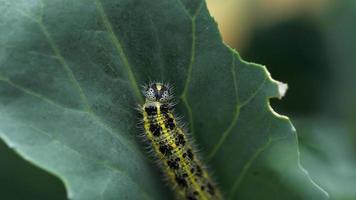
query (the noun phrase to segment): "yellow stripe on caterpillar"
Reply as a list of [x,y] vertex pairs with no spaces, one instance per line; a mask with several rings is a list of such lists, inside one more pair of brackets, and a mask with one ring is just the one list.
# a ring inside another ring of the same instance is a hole
[[150,142],[158,161],[177,195],[177,199],[198,200],[221,200],[222,198],[220,192],[216,186],[212,181],[206,170],[202,165],[182,127],[178,123],[173,112],[174,105],[171,101],[172,97],[171,89],[166,85],[159,83],[154,83],[149,85],[144,89],[143,93],[146,99],[145,103],[141,106],[143,116],[145,135]]

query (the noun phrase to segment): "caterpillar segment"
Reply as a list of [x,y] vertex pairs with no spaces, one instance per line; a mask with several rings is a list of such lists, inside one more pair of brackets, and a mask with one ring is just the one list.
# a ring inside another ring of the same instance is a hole
[[173,96],[168,85],[157,83],[153,83],[145,87],[143,93],[146,99],[145,102],[141,107],[143,118],[144,133],[152,148],[170,184],[176,193],[177,199],[196,200],[221,200],[222,197],[218,189],[210,177],[207,171],[197,156],[196,153],[183,128],[178,122],[173,112],[174,105],[172,102]]

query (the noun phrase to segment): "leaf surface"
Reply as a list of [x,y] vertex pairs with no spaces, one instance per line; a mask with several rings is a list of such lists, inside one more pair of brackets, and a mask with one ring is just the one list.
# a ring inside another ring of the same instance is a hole
[[[145,152],[145,145],[139,140],[138,115],[134,108],[139,103],[143,102],[139,86],[153,80],[160,80],[171,83],[174,87],[178,103],[177,113],[183,115],[207,165],[212,169],[226,199],[326,199],[326,195],[309,177],[300,166],[296,134],[289,120],[274,113],[269,106],[268,99],[272,97],[281,97],[283,86],[271,78],[263,66],[242,61],[236,52],[223,44],[216,24],[209,14],[204,1],[172,0],[124,0],[120,1],[98,0],[30,0],[7,1],[1,0],[0,5],[1,16],[0,31],[0,137],[28,161],[58,176],[65,183],[69,199],[168,199],[170,195],[154,165]],[[309,185],[310,190],[302,194],[285,181],[281,168],[295,173],[295,184]]]

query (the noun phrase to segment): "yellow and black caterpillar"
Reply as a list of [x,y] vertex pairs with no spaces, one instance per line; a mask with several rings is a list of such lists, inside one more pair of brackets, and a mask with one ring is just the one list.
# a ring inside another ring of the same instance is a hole
[[150,143],[152,149],[155,153],[159,160],[158,161],[167,177],[172,187],[176,192],[178,199],[197,200],[218,200],[222,199],[221,195],[215,184],[212,181],[206,169],[204,168],[196,154],[185,132],[178,122],[173,113],[174,103],[172,103],[173,96],[170,87],[167,85],[159,83],[152,83],[144,88],[143,93],[146,99],[144,104],[140,108],[143,115],[143,122],[145,135]]

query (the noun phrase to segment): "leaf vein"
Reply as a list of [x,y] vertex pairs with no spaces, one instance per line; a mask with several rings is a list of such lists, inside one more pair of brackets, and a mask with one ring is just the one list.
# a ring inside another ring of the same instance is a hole
[[[103,128],[112,136],[117,139],[127,147],[127,149],[131,150],[131,151],[136,153],[141,156],[142,156],[142,152],[138,150],[135,145],[124,139],[118,134],[115,134],[115,133],[109,125],[102,121],[102,119],[93,112],[91,110],[89,111],[85,111],[77,109],[67,107],[64,105],[56,102],[44,96],[43,95],[28,89],[11,81],[7,78],[3,77],[5,76],[0,75],[0,81],[2,81],[23,92],[31,96],[38,98],[51,105],[55,106],[59,108],[76,112],[82,112],[87,114],[93,117],[93,120],[96,122]],[[123,141],[127,141],[124,144]]]
[[86,109],[90,109],[90,106],[86,96],[83,90],[73,73],[73,72],[67,63],[64,58],[61,54],[59,49],[53,40],[45,25],[41,22],[39,20],[38,24],[41,30],[45,36],[51,48],[59,62],[61,64],[65,71],[69,79],[72,83],[79,93],[80,97],[82,101],[85,105]]
[[238,100],[237,103],[236,108],[232,119],[230,124],[227,128],[221,135],[222,135],[218,142],[213,148],[213,149],[209,155],[208,155],[207,159],[210,160],[214,157],[219,150],[230,134],[233,128],[236,124],[239,118],[241,108],[248,104],[261,90],[263,87],[267,79],[267,77],[266,77],[259,86],[254,93],[252,93],[250,97],[244,102],[240,104],[239,104]]
[[[113,170],[112,171],[125,176],[133,182],[143,193],[146,197],[149,197],[148,193],[135,181],[134,180],[127,172],[122,169],[121,169],[114,165],[112,165],[104,161],[98,159],[92,158],[82,153],[76,149],[66,144],[62,141],[50,134],[43,130],[33,126],[25,125],[23,125],[33,129],[39,133],[41,133],[52,139],[52,141],[54,141],[62,145],[72,151],[76,153],[80,156],[89,161],[93,162],[106,168],[109,170]],[[151,199],[153,198],[148,198]]]
[[77,112],[85,112],[85,111],[78,109],[71,108],[64,105],[44,96],[43,95],[28,89],[24,87],[13,82],[7,78],[0,75],[0,81],[2,81],[19,90],[29,95],[40,99],[48,103],[49,104],[53,105],[60,108]]
[[[59,61],[61,63],[65,70],[71,81],[79,92],[80,96],[86,107],[86,111],[95,118],[97,122],[105,128],[108,132],[108,133],[117,138],[120,142],[125,141],[127,142],[126,146],[129,147],[134,147],[134,145],[133,145],[127,141],[120,138],[120,136],[114,133],[109,126],[104,123],[101,119],[92,109],[84,92],[78,81],[76,79],[72,71],[61,54],[57,46],[50,35],[47,29],[42,22],[38,21],[36,21],[40,27],[41,30],[44,34],[52,49]],[[137,148],[133,148],[130,150],[137,152],[141,152],[136,149]],[[111,29],[111,33],[113,34],[112,29]],[[124,54],[124,58],[127,60]],[[135,81],[136,86],[137,88],[137,84]],[[111,26],[109,23],[110,27],[111,28]]]
[[[239,187],[248,171],[254,162],[261,154],[262,153],[270,147],[272,143],[288,138],[286,137],[282,137],[275,139],[270,138],[272,137],[268,137],[268,139],[266,143],[260,146],[250,158],[244,165],[241,172],[236,178],[231,189],[230,190],[229,194],[228,199],[233,199],[233,196],[236,192],[238,188]],[[269,125],[268,130],[270,127]]]
[[234,114],[233,112],[233,117],[231,122],[227,128],[223,133],[221,138],[219,139],[218,143],[214,146],[213,150],[209,153],[207,159],[210,160],[212,159],[221,147],[224,142],[232,129],[236,123],[239,117],[240,112],[239,99],[238,89],[239,79],[237,79],[236,72],[235,73],[236,67],[235,60],[235,56],[232,52],[232,58],[231,71],[233,76],[232,76],[234,84],[234,88],[236,100],[236,104]]
[[255,151],[255,152],[244,166],[242,171],[239,176],[235,179],[232,189],[230,190],[230,194],[228,198],[228,199],[232,199],[233,197],[233,196],[243,180],[246,174],[252,165],[255,160],[259,157],[261,153],[268,149],[273,142],[277,142],[279,140],[286,139],[284,138],[277,139],[275,140],[271,140],[269,137],[269,140],[263,145]]
[[177,1],[178,3],[181,7],[186,15],[191,19],[192,19],[192,17],[187,9],[184,5],[182,1],[180,0]]
[[191,47],[191,51],[190,62],[188,66],[187,77],[182,94],[180,96],[188,112],[188,117],[192,135],[196,134],[195,133],[193,119],[193,114],[192,109],[188,101],[187,96],[188,89],[192,73],[193,63],[194,65],[195,60],[195,56],[196,38],[196,34],[195,19],[194,17],[191,21],[192,38]]
[[266,76],[260,85],[256,90],[254,93],[252,93],[250,97],[245,100],[245,101],[240,104],[240,109],[249,103],[262,89],[267,79],[267,78]]
[[[87,108],[90,107],[86,97],[83,91],[73,73],[71,69],[61,54],[59,49],[52,38],[46,27],[43,23],[42,21],[42,17],[41,15],[39,19],[34,18],[21,10],[17,9],[15,10],[22,15],[35,23],[39,26],[39,28],[44,35],[47,41],[50,46],[52,51],[55,55],[54,58],[57,59],[62,66],[69,79],[78,91],[81,99]],[[41,14],[44,6],[42,1],[40,1],[41,5]]]
[[194,14],[193,18],[194,16],[194,18],[200,13],[201,9],[202,8],[205,1],[206,0],[201,0],[200,4],[199,4],[198,8]]
[[128,75],[129,80],[135,95],[137,99],[141,102],[143,102],[143,98],[141,95],[140,89],[139,88],[134,74],[132,70],[132,67],[129,62],[126,54],[125,53],[121,43],[117,35],[115,34],[111,24],[105,12],[102,4],[100,0],[96,0],[96,6],[99,12],[101,19],[102,20],[107,31],[115,47],[118,54],[122,60],[123,62],[124,68],[126,71]]

